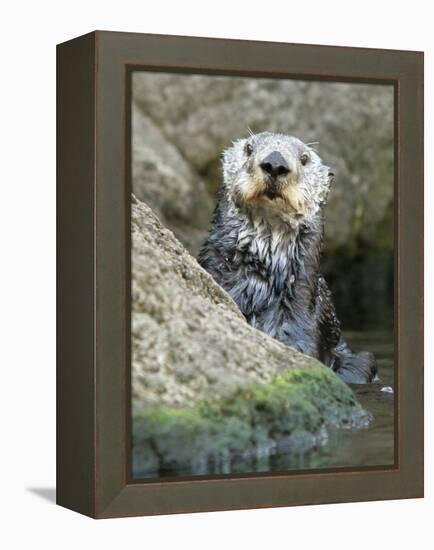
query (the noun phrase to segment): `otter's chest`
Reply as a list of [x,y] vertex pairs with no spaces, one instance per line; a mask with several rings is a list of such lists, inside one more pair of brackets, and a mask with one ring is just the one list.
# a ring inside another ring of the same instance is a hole
[[296,284],[303,270],[303,259],[300,254],[299,243],[296,236],[271,232],[263,234],[240,235],[232,262],[232,267],[234,271],[233,286],[229,291],[245,315],[249,320],[266,315],[277,320],[285,310],[291,311],[294,297]]

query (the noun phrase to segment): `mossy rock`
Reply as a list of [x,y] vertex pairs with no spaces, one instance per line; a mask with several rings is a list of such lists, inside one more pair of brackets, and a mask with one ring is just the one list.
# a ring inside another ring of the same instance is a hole
[[371,418],[357,402],[351,389],[347,386],[331,371],[324,367],[316,366],[309,369],[292,369],[277,375],[267,384],[255,384],[235,390],[232,395],[223,397],[208,397],[196,403],[190,408],[178,408],[163,406],[154,406],[143,409],[133,417],[133,473],[138,477],[170,475],[261,471],[271,456],[283,450],[287,453],[306,453],[322,445],[327,439],[327,427],[367,427]]
[[133,197],[132,203],[132,358],[133,470],[135,477],[263,471],[277,470],[271,462],[289,454],[295,456],[310,452],[324,443],[329,425],[341,427],[363,425],[369,418],[357,403],[351,390],[330,370],[314,359],[284,345],[248,324],[232,299],[198,264],[171,232],[163,227],[150,208]]

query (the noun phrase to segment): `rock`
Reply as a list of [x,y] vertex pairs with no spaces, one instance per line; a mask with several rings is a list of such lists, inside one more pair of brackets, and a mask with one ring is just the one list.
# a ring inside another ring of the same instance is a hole
[[316,363],[250,327],[244,319],[232,298],[216,284],[210,275],[204,271],[170,231],[163,227],[150,209],[144,204],[133,198],[132,211],[132,298],[133,308],[132,325],[133,347],[133,398],[136,409],[152,404],[162,404],[172,406],[189,406],[212,391],[221,394],[232,393],[240,384],[269,382],[274,374],[292,366],[305,367]]
[[360,237],[369,242],[376,238],[376,226],[383,220],[393,200],[393,87],[361,84],[331,83],[319,83],[290,80],[261,79],[137,72],[134,76],[134,103],[138,111],[151,117],[164,134],[166,141],[174,146],[197,174],[218,176],[215,169],[223,149],[235,139],[248,135],[249,127],[253,132],[267,130],[296,135],[306,142],[319,142],[315,147],[326,162],[335,169],[336,181],[327,210],[328,243],[333,248],[355,242],[355,238]]
[[[196,255],[207,231],[212,207],[220,181],[219,165],[222,151],[235,139],[248,135],[249,127],[254,133],[265,130],[282,132],[297,136],[306,142],[320,142],[315,147],[326,163],[332,167],[337,177],[326,209],[325,273],[332,283],[338,308],[356,294],[367,302],[366,311],[360,312],[354,306],[351,311],[357,318],[373,310],[375,320],[384,308],[393,303],[393,138],[393,87],[353,83],[313,82],[279,79],[256,79],[233,77],[136,72],[133,77],[134,143],[133,189],[137,196],[149,204],[192,254]],[[340,276],[343,269],[349,274],[344,282]],[[152,166],[147,166],[147,158],[152,158]]]
[[217,471],[223,471],[231,466],[233,458],[241,453],[246,468],[250,468],[253,455],[269,456],[281,438],[298,450],[314,446],[324,439],[324,432],[326,424],[343,425],[366,422],[366,414],[357,403],[351,390],[331,371],[313,359],[285,346],[248,325],[230,296],[217,285],[168,229],[164,228],[150,208],[132,197],[132,374],[134,469],[136,473],[170,469],[200,472],[211,459],[218,462]]
[[189,250],[198,250],[206,235],[206,230],[212,211],[212,201],[202,180],[183,157],[177,148],[167,140],[159,128],[154,124],[150,118],[134,106],[132,113],[132,178],[135,195],[141,200],[149,203],[167,227],[174,231]]

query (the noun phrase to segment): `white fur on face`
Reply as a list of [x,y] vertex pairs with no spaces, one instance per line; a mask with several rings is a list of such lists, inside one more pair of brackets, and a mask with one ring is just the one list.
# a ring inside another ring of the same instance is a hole
[[[223,154],[223,177],[227,197],[236,205],[246,210],[255,218],[267,220],[271,224],[283,222],[297,228],[302,223],[308,222],[314,218],[327,196],[330,185],[329,167],[325,166],[316,152],[298,139],[282,134],[275,134],[264,132],[245,139],[236,140]],[[291,170],[287,177],[280,178],[281,184],[280,197],[270,199],[264,194],[267,186],[265,177],[260,167],[260,163],[271,151],[278,151],[286,160]],[[246,152],[246,143],[252,144],[253,150],[250,156]],[[308,155],[308,162],[304,166],[300,160],[303,154]]]

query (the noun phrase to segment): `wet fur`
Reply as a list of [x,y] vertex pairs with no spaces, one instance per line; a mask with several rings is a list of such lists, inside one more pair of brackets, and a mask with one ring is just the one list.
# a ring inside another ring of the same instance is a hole
[[[238,140],[223,156],[223,180],[209,235],[199,254],[199,262],[233,298],[250,324],[280,341],[318,359],[338,373],[348,383],[369,383],[376,374],[375,358],[369,352],[353,353],[342,338],[340,324],[336,314],[331,295],[320,269],[323,239],[323,209],[333,176],[315,152],[297,139],[279,134],[262,133],[247,139],[255,145],[255,155],[247,157],[245,151],[247,140]],[[273,201],[264,196],[264,179],[258,169],[259,160],[271,149],[277,149],[286,155],[292,167],[290,176],[282,182],[279,197]],[[309,153],[309,165],[305,170],[297,160],[303,152]]]

